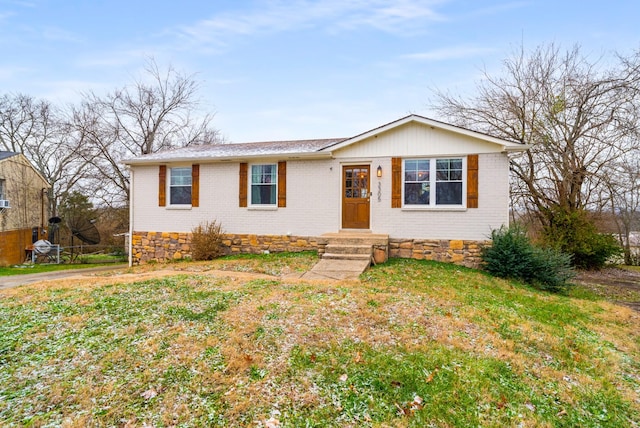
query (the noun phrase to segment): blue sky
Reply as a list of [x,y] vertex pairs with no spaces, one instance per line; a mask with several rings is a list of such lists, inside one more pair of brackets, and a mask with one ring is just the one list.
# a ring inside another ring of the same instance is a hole
[[397,0],[254,1],[138,0],[0,0],[0,90],[4,93],[24,93],[62,105],[79,101],[82,91],[101,93],[123,86],[140,77],[145,61],[152,56],[161,68],[169,65],[201,81],[200,96],[203,110],[216,113],[214,125],[232,142],[349,137],[412,113],[447,120],[429,108],[433,87],[471,96],[483,68],[499,74],[502,60],[523,44],[528,49],[550,41],[567,48],[577,43],[594,60],[615,50],[626,55],[640,47],[640,1],[546,0],[435,0],[419,1]]

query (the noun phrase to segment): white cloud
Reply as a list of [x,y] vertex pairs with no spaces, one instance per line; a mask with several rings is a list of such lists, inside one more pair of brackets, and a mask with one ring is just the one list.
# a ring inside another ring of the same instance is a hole
[[401,58],[425,61],[439,61],[455,59],[466,59],[471,57],[475,57],[492,53],[497,50],[493,48],[461,46],[436,49],[424,52],[402,55]]
[[329,0],[321,1],[299,0],[287,1],[271,0],[258,3],[259,7],[251,10],[238,10],[217,15],[200,21],[190,26],[179,27],[173,30],[183,43],[187,43],[189,48],[206,45],[222,48],[235,36],[244,36],[282,32],[307,28],[322,29],[330,32],[349,31],[364,28],[372,28],[382,31],[401,34],[423,30],[426,23],[446,20],[446,17],[436,12],[436,6],[447,1],[441,0],[424,0],[419,2],[408,0]]
[[113,89],[113,87],[104,82],[85,80],[57,80],[51,81],[32,82],[32,88],[37,92],[37,96],[44,98],[57,103],[78,103],[82,98],[84,93],[92,92],[101,93]]
[[15,78],[15,77],[23,75],[28,72],[33,71],[25,67],[2,66],[0,69],[0,81],[4,80],[8,81]]
[[8,3],[11,4],[22,7],[29,8],[34,8],[37,6],[35,2],[29,1],[12,1]]
[[42,31],[42,36],[45,40],[50,41],[61,41],[66,42],[79,43],[83,42],[82,38],[72,32],[60,28],[54,27],[45,27]]
[[476,10],[471,10],[471,16],[476,17],[492,15],[499,14],[503,12],[535,5],[535,3],[528,1],[512,1],[510,2],[500,3],[486,7],[482,7]]
[[362,27],[369,27],[390,33],[404,34],[424,30],[424,23],[448,21],[447,17],[435,11],[435,6],[443,1],[417,2],[397,0],[393,2],[353,2],[353,9],[347,11],[346,15],[337,20],[337,26],[344,29],[356,29]]
[[75,65],[82,67],[120,67],[129,66],[133,64],[138,64],[153,56],[153,50],[149,49],[135,49],[123,48],[120,50],[115,50],[107,52],[97,52],[90,54],[84,56],[75,61]]

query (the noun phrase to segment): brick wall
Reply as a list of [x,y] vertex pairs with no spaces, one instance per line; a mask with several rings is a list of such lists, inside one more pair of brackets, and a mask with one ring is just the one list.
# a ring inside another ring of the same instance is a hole
[[[201,222],[215,220],[228,232],[240,232],[263,236],[270,235],[317,236],[341,229],[341,177],[343,164],[371,164],[371,230],[375,233],[383,233],[392,236],[428,239],[485,240],[492,231],[509,222],[508,156],[503,153],[479,153],[479,209],[391,208],[391,158],[387,156],[370,158],[339,160],[292,160],[287,162],[287,207],[239,207],[238,198],[239,190],[238,163],[200,164],[200,207],[158,207],[158,166],[136,166],[134,170],[132,214],[132,227],[136,230],[169,230],[188,233]],[[384,170],[381,178],[374,176],[378,164]],[[411,154],[397,153],[399,157]],[[206,187],[205,183],[217,183]]]

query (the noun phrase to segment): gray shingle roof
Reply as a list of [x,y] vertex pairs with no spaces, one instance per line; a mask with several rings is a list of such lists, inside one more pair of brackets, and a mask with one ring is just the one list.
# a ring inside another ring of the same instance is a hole
[[18,154],[19,153],[8,151],[0,151],[0,160],[3,160],[14,156]]
[[280,141],[228,144],[220,144],[191,146],[145,155],[135,159],[129,159],[124,163],[136,163],[189,160],[197,159],[202,160],[211,160],[230,159],[260,156],[264,157],[272,155],[277,156],[287,155],[292,156],[314,153],[345,140],[345,138],[337,138],[333,139],[298,140],[288,141]]
[[131,159],[124,160],[124,163],[132,165],[136,164],[172,162],[240,160],[255,157],[267,158],[271,157],[276,158],[316,157],[331,156],[331,152],[355,143],[381,132],[412,122],[417,122],[429,126],[443,129],[487,141],[502,146],[502,151],[517,151],[526,150],[528,146],[515,142],[508,141],[495,137],[413,114],[349,138],[320,139],[308,140],[279,141],[233,144],[223,144],[196,146],[168,150]]

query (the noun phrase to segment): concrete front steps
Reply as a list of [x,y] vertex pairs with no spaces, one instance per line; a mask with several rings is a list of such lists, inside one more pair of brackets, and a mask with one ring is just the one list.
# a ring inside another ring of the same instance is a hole
[[367,232],[339,231],[341,232],[324,234],[318,239],[320,260],[311,270],[303,275],[303,279],[328,279],[333,280],[356,279],[373,263],[382,263],[388,259],[388,235],[374,234]]
[[373,263],[381,263],[387,260],[388,256],[389,238],[387,234],[374,234],[369,231],[365,232],[359,231],[342,231],[335,233],[329,233],[322,235],[319,241],[321,259],[349,260],[368,260]]

